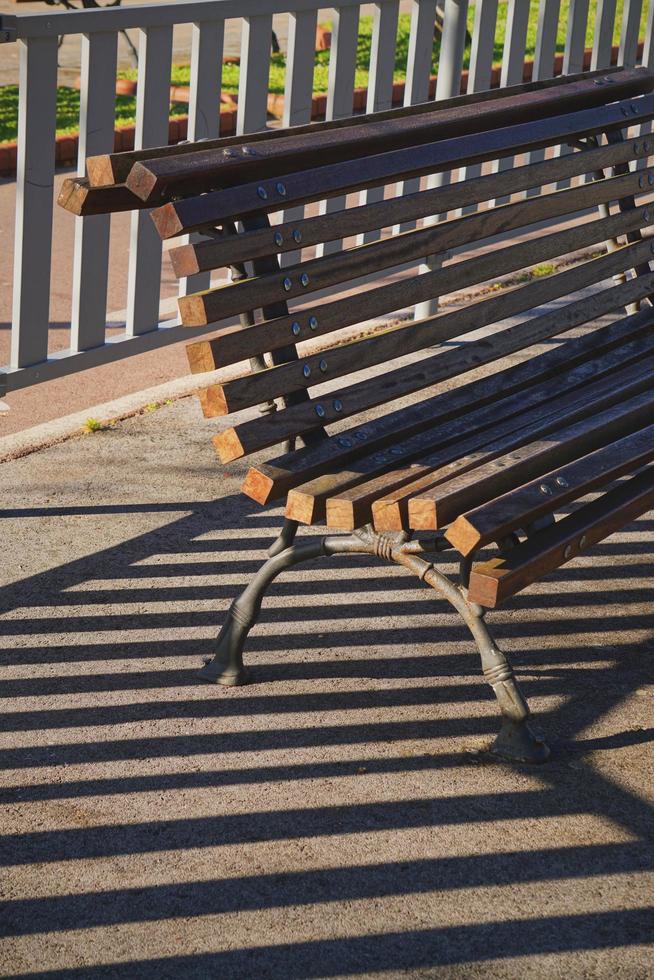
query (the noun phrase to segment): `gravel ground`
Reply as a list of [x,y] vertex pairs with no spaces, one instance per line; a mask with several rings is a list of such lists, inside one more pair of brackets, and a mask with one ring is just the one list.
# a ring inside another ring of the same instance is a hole
[[3,663],[0,802],[2,818],[0,922],[2,976],[293,978],[326,977],[651,978],[653,945],[653,569],[654,520],[647,516],[491,616],[497,638],[513,658],[538,720],[553,748],[552,762],[537,768],[501,764],[483,751],[498,726],[497,712],[468,636],[456,616],[397,568],[389,572],[373,559],[331,559],[288,573],[274,586],[246,649],[253,683],[231,690],[197,684],[196,667],[211,648],[227,606],[258,566],[280,522],[279,510],[260,510],[237,493],[245,466],[217,467],[209,437],[217,423],[202,419],[194,398],[185,399],[0,466],[4,577],[0,620]]

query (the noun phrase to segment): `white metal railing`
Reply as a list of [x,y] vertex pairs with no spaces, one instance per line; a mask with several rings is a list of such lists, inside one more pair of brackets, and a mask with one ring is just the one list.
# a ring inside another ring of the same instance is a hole
[[[226,20],[237,19],[242,23],[237,132],[252,132],[266,127],[270,39],[273,13],[288,16],[284,126],[310,121],[316,24],[321,0],[181,0],[177,3],[0,17],[0,41],[20,45],[19,141],[16,192],[16,223],[10,364],[0,371],[0,394],[181,339],[183,333],[176,321],[160,322],[162,245],[145,210],[131,214],[125,325],[120,333],[108,336],[106,308],[109,264],[110,218],[103,215],[75,219],[70,347],[48,356],[57,75],[57,41],[61,35],[81,35],[82,70],[79,153],[79,172],[83,175],[86,156],[113,151],[118,32],[131,28],[139,31],[136,148],[165,144],[168,137],[169,87],[175,26],[192,24],[191,72],[188,139],[212,138],[219,135],[220,73]],[[498,9],[508,7],[501,73],[502,86],[521,82],[529,18],[537,17],[534,78],[552,76],[562,0],[439,0],[443,29],[436,98],[445,98],[459,91],[469,6],[474,6],[469,91],[489,88]],[[351,115],[361,3],[345,2],[327,12],[333,24],[326,118]],[[399,0],[379,0],[367,8],[374,15],[367,110],[387,109],[391,103]],[[411,23],[405,94],[406,105],[428,99],[436,0],[403,0],[401,9],[410,11]],[[636,64],[639,33],[644,37],[643,63],[654,66],[654,0],[650,0],[644,22],[643,0],[624,0],[620,34],[619,63]],[[569,0],[563,72],[572,73],[582,69],[590,0]],[[591,66],[597,69],[608,65],[615,26],[616,0],[597,0]],[[196,290],[207,284],[206,274],[182,285]],[[330,210],[343,204],[332,200],[325,205]],[[367,191],[370,200],[384,191]]]

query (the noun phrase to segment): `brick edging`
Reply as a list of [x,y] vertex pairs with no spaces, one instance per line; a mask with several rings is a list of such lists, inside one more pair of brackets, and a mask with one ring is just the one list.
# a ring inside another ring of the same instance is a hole
[[[56,136],[55,147],[55,166],[60,167],[76,165],[79,145],[79,134]],[[6,177],[15,176],[17,164],[17,142],[0,145],[0,176]],[[237,110],[235,97],[231,97],[231,105],[220,112],[220,132],[223,137],[235,134]],[[135,125],[114,130],[114,153],[134,149],[135,135]],[[173,144],[187,138],[188,116],[181,116],[169,121],[168,143]],[[320,120],[326,114],[327,96],[322,94],[312,97],[311,120]],[[282,115],[285,98],[281,95],[270,95],[268,99],[268,111],[278,118]],[[367,99],[367,88],[361,87],[354,90],[353,103],[354,112],[365,111]],[[405,82],[393,83],[392,106],[400,105],[404,102]],[[188,101],[188,87],[171,87],[171,96],[178,101]],[[530,81],[533,73],[533,60],[524,63],[523,81]],[[500,87],[500,68],[493,68],[491,76],[491,88]],[[554,76],[561,75],[563,66],[563,55],[557,55],[554,64]],[[592,51],[586,48],[583,61],[583,70],[589,70]],[[434,98],[436,86],[436,76],[430,76],[429,98]],[[468,70],[462,72],[461,91],[463,95],[467,88]],[[619,50],[616,45],[611,52],[611,65],[617,65]],[[637,58],[642,56],[643,42],[639,42]]]

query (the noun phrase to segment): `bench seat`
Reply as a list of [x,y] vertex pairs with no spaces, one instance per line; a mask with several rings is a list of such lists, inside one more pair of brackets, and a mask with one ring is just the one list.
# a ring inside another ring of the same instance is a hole
[[[191,370],[199,374],[223,368],[223,380],[202,386],[198,396],[205,418],[231,417],[212,439],[222,464],[253,455],[242,490],[261,505],[284,502],[285,522],[261,570],[232,606],[203,679],[228,685],[244,682],[243,646],[269,583],[286,568],[321,555],[363,553],[401,564],[460,611],[480,650],[484,675],[496,694],[504,720],[493,750],[506,758],[542,762],[548,749],[529,726],[528,708],[507,659],[491,638],[483,615],[651,508],[654,503],[654,240],[651,236],[654,138],[644,135],[654,116],[654,74],[640,68],[568,77],[331,123],[90,159],[87,177],[66,182],[59,203],[78,214],[147,206],[163,240],[187,236],[167,253],[178,277],[204,277],[205,286],[179,298],[181,323],[212,334],[187,346]],[[454,584],[438,567],[438,553],[448,549],[458,553],[461,578]],[[299,523],[326,529],[317,539],[294,541]],[[227,269],[231,278],[210,283],[209,272]],[[396,314],[421,305],[412,320]]]

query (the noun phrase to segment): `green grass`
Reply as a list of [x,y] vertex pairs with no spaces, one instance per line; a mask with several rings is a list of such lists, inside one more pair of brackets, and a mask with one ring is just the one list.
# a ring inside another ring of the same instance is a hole
[[[9,85],[0,87],[0,143],[15,140],[17,135],[18,86]],[[79,112],[79,92],[69,88],[59,88],[57,99],[57,134],[77,133]],[[362,17],[360,27],[355,76],[355,87],[367,86],[372,34],[372,17]],[[410,16],[400,15],[395,56],[394,81],[405,80],[409,40]],[[285,86],[286,60],[283,54],[275,54],[271,59],[269,90],[272,94],[283,94]],[[314,75],[314,93],[327,92],[330,51],[316,52]],[[136,98],[127,96],[116,96],[116,126],[125,126],[135,123]],[[507,1],[500,0],[494,50],[495,65],[501,63],[507,20]],[[241,66],[233,64],[222,65],[222,88],[225,93],[237,93]],[[526,59],[532,59],[535,51],[538,3],[532,0],[526,48]],[[557,53],[563,53],[569,4],[569,0],[562,0],[557,39]],[[171,80],[173,85],[187,85],[190,79],[190,67],[186,64],[173,65]],[[597,0],[591,0],[586,40],[586,46],[592,46]],[[440,39],[435,37],[432,53],[432,75],[437,72],[440,44]],[[171,117],[187,114],[183,104],[171,105]],[[471,0],[468,15],[469,29],[472,33],[475,1]],[[616,25],[620,24],[624,0],[617,0]],[[120,77],[137,78],[136,69],[120,72]],[[644,5],[640,36],[644,34],[644,21],[647,4]],[[468,47],[464,57],[464,67],[468,67],[470,51]],[[614,32],[614,44],[619,42],[619,26]]]

